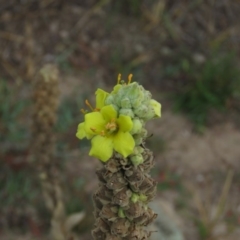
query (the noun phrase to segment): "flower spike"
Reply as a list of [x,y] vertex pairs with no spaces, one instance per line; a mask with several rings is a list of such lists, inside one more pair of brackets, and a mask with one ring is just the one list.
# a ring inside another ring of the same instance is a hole
[[154,164],[154,160],[153,153],[145,147],[145,142],[148,135],[145,125],[147,121],[161,116],[161,105],[156,100],[152,99],[152,94],[136,82],[132,82],[133,73],[128,75],[128,81],[121,80],[121,74],[118,74],[117,83],[109,94],[101,89],[97,89],[96,93],[96,108],[94,109],[86,99],[85,103],[93,112],[87,113],[84,109],[84,122],[79,124],[76,136],[80,139],[86,138],[91,140],[91,148],[89,155],[98,158],[102,163],[103,167],[96,172],[99,180],[99,187],[97,191],[93,196],[95,210],[94,215],[96,219],[95,229],[91,232],[95,240],[120,239],[149,239],[152,232],[144,229],[158,216],[147,205],[154,197],[156,193],[156,186],[157,182],[148,174]]

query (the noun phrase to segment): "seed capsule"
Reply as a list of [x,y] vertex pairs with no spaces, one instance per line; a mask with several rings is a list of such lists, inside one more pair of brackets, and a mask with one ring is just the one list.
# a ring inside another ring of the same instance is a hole
[[121,237],[126,237],[128,233],[128,230],[130,226],[130,222],[126,219],[120,218],[113,222],[113,223],[111,227],[111,233],[117,235]]
[[109,221],[115,221],[118,217],[118,207],[115,205],[111,204],[108,204],[104,205],[99,215],[101,215],[99,216]]
[[102,232],[106,233],[110,231],[110,227],[106,220],[104,220],[101,218],[97,218],[95,225],[98,226],[98,227]]
[[101,209],[103,205],[101,201],[99,199],[97,195],[96,197],[96,193],[94,194],[93,195],[93,203],[95,208],[99,210],[101,210]]
[[127,182],[123,177],[122,173],[118,172],[119,173],[114,173],[112,177],[109,180],[106,185],[107,187],[108,188],[113,190],[116,189],[120,189],[124,187],[126,184],[127,186]]
[[144,178],[144,176],[141,170],[137,168],[132,167],[130,168],[129,169],[125,171],[126,178],[128,182],[134,184],[132,183],[136,183],[141,184]]
[[129,204],[129,200],[132,194],[132,193],[129,189],[125,187],[126,188],[124,188],[117,193],[115,195],[112,200],[113,203],[118,205],[122,207],[127,206]]
[[124,211],[124,212],[127,218],[131,220],[133,220],[133,219],[138,217],[141,216],[144,210],[142,204],[139,202],[134,203],[130,201],[128,206],[124,208],[123,207]]
[[150,189],[151,189],[156,186],[157,182],[151,178],[145,177],[142,183],[139,188],[141,193],[145,193]]
[[111,159],[108,161],[107,162],[105,165],[105,169],[110,172],[113,173],[115,173],[119,171],[120,167],[120,165],[117,160],[112,158],[113,159]]
[[95,240],[105,240],[106,236],[107,235],[98,228],[96,228],[92,231],[92,235]]
[[97,169],[96,173],[98,177],[99,181],[103,182],[101,183],[106,183],[113,175],[113,173],[107,169],[106,168],[102,168],[98,170]]
[[106,240],[120,240],[123,239],[115,235],[109,234],[106,235]]
[[111,202],[111,194],[112,196],[111,190],[110,190],[103,185],[101,185],[97,192],[95,194],[94,198],[98,198],[100,202],[104,205]]

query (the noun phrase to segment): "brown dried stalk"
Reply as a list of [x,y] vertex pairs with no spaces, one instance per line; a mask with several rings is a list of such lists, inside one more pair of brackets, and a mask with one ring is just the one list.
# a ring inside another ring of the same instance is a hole
[[62,190],[60,181],[58,161],[55,157],[55,135],[53,129],[57,118],[56,113],[58,105],[59,90],[58,89],[58,69],[53,65],[45,65],[40,71],[34,84],[34,94],[33,98],[34,102],[33,117],[33,124],[32,135],[33,133],[32,151],[38,171],[43,194],[46,206],[50,210],[52,215],[51,224],[51,233],[54,240],[66,240],[66,233],[63,227],[63,224],[65,220],[65,213]]
[[150,177],[149,172],[154,164],[154,158],[152,152],[145,148],[142,154],[144,159],[143,163],[136,166],[127,158],[123,158],[118,154],[114,154],[110,160],[103,164],[102,168],[96,171],[100,184],[97,192],[93,195],[94,207],[94,213],[96,220],[95,227],[92,233],[95,240],[146,240],[150,238],[151,233],[144,228],[151,223],[157,216],[147,205],[154,197],[156,193],[156,181]]

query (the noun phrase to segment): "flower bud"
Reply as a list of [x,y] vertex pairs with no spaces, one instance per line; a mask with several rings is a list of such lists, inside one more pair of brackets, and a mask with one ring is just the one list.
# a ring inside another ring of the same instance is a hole
[[118,216],[121,218],[125,218],[126,217],[122,208],[120,207],[118,210]]
[[121,107],[126,109],[130,109],[131,107],[131,103],[129,99],[129,98],[126,97],[122,99],[121,102]]
[[148,107],[146,105],[142,105],[140,106],[134,110],[134,112],[139,118],[143,118],[143,120],[148,111]]
[[132,110],[131,109],[127,109],[123,108],[125,109],[121,109],[120,108],[119,115],[123,115],[128,116],[132,118],[134,117],[134,114]]
[[153,119],[155,117],[155,113],[153,108],[152,108],[150,105],[146,114],[145,114],[143,118],[145,122],[146,121]]
[[135,134],[140,133],[142,128],[142,124],[140,120],[141,119],[135,118],[134,118],[132,122],[133,122],[133,127],[131,131],[130,132],[131,134]]
[[123,89],[125,95],[130,97],[131,99],[136,98],[137,98],[140,90],[139,88],[139,84],[137,82],[133,82],[133,83],[127,85],[122,88],[122,91]]
[[152,98],[152,94],[148,91],[144,90],[144,101],[146,101],[146,102],[150,100]]
[[143,202],[147,201],[148,199],[146,195],[142,194],[139,195],[139,200]]
[[139,134],[142,138],[146,138],[148,133],[146,129],[142,128],[141,131],[141,133]]
[[140,105],[144,98],[144,94],[138,83],[135,82],[124,86],[119,90],[118,95],[121,95],[122,99],[124,97],[128,97],[130,100],[132,104],[133,101],[135,105],[136,104]]
[[139,195],[135,193],[133,193],[131,197],[131,201],[134,203],[136,203],[139,199]]
[[140,145],[142,143],[143,139],[141,135],[137,134],[136,134],[134,135],[133,135],[135,143],[135,146]]
[[137,148],[138,153],[140,153],[140,154],[144,152],[144,149],[142,147],[138,146],[134,147]]
[[133,155],[135,155],[143,153],[144,149],[143,148],[139,146],[135,146],[133,151]]
[[144,160],[143,159],[142,155],[138,154],[138,155],[131,156],[130,159],[133,165],[138,166],[138,165],[143,163]]
[[113,95],[108,95],[105,100],[105,105],[115,104],[114,103],[114,99]]
[[116,111],[117,113],[119,111],[119,107],[117,105],[113,104],[112,105]]
[[140,90],[137,98],[133,98],[131,99],[131,103],[133,108],[137,108],[143,103],[144,99],[144,93],[141,91]]

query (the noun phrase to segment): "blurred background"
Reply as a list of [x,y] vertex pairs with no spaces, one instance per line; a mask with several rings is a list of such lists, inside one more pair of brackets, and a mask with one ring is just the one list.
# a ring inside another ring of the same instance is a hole
[[109,91],[116,83],[119,72],[124,80],[132,72],[133,79],[152,92],[154,98],[162,103],[162,118],[153,121],[148,124],[149,133],[154,135],[145,143],[156,155],[156,166],[152,173],[158,184],[158,194],[154,204],[163,210],[165,216],[187,240],[239,240],[240,232],[240,70],[240,2],[236,0],[181,0],[177,1],[165,0],[68,0],[0,0],[0,239],[7,240],[48,239],[51,215],[45,206],[34,167],[28,160],[32,141],[31,126],[33,85],[38,71],[44,64],[54,63],[60,71],[59,86],[60,93],[57,123],[54,128],[57,138],[57,157],[60,166],[67,214],[84,211],[86,217],[74,227],[74,233],[81,239],[91,240],[90,233],[94,220],[92,213],[91,196],[97,186],[95,170],[100,164],[97,160],[88,157],[89,143],[76,139],[75,135],[78,123],[82,120],[81,109],[86,98],[94,102],[94,92],[99,87]]

